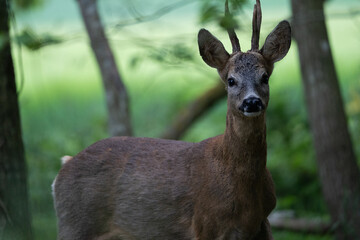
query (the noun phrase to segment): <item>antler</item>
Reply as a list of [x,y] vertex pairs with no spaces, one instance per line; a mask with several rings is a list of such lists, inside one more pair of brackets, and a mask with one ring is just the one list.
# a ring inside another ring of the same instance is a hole
[[[238,38],[233,27],[227,27],[227,31],[232,45],[232,49],[233,53],[238,52],[242,51],[241,50]],[[228,4],[228,0],[226,0],[225,5],[225,15],[226,17],[230,17],[231,16],[229,11]]]
[[253,17],[252,28],[253,28],[251,44],[251,51],[255,51],[259,50],[259,45],[260,29],[261,25],[262,17],[261,9],[260,0],[256,0],[256,4],[254,6]]

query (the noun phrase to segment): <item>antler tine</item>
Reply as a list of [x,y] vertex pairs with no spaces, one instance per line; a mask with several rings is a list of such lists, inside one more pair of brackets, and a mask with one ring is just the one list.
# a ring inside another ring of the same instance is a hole
[[254,6],[253,17],[252,28],[253,28],[251,44],[251,51],[255,51],[259,50],[259,44],[260,32],[262,17],[261,7],[260,0],[256,0],[256,4]]
[[[240,44],[234,29],[233,27],[227,27],[227,31],[232,45],[232,51],[233,53],[241,51]],[[231,16],[229,10],[228,4],[228,0],[226,0],[225,5],[225,16],[229,17]]]

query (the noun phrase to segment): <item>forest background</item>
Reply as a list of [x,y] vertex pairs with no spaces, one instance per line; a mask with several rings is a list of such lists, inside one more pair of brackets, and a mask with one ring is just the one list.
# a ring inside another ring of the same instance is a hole
[[[76,1],[47,0],[30,10],[15,9],[15,17],[11,18],[13,42],[12,49],[16,73],[28,173],[28,186],[33,230],[35,239],[56,239],[56,221],[50,186],[60,167],[60,157],[64,155],[74,155],[97,140],[108,137],[106,104],[99,69],[88,40]],[[150,2],[134,1],[100,0],[97,5],[120,72],[129,93],[131,120],[134,135],[144,137],[159,137],[165,132],[181,110],[203,93],[217,84],[219,80],[216,71],[203,63],[198,53],[196,36],[199,29],[205,27],[221,39],[227,49],[231,48],[225,31],[216,22],[202,23],[201,3],[197,1],[182,1],[177,5],[171,5],[169,1],[155,0]],[[268,166],[275,181],[278,199],[276,211],[289,210],[298,217],[319,218],[325,221],[329,219],[321,188],[305,103],[296,44],[293,40],[291,50],[284,60],[276,64],[270,83],[271,98],[267,114]],[[355,0],[331,0],[325,4],[325,13],[331,47],[338,75],[350,132],[358,162],[360,158],[360,53],[359,47],[360,35],[359,2]],[[193,124],[183,136],[182,140],[195,142],[223,133],[225,126],[226,102],[225,97]],[[263,21],[260,44],[280,20],[291,19],[291,2],[286,0],[262,1]],[[239,27],[237,31],[243,49],[250,49],[252,8],[253,4],[248,1],[237,15]],[[275,230],[275,239],[332,239],[331,235],[315,235]],[[163,8],[166,12],[150,19],[140,18],[156,12]]]

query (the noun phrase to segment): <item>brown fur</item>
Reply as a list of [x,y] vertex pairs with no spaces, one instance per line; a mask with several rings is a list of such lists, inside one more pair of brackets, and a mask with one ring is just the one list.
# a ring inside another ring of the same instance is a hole
[[[265,111],[269,98],[269,87],[260,81],[264,74],[271,74],[274,62],[283,57],[290,45],[286,42],[277,40],[277,36],[271,36],[271,41],[265,41],[266,57],[260,51],[244,53],[240,52],[228,54],[221,43],[206,30],[200,30],[199,35],[199,43],[200,53],[207,64],[216,68],[225,84],[229,77],[233,78],[237,85],[227,86],[228,94],[228,108],[225,134],[196,143],[146,138],[116,137],[102,140],[92,145],[64,164],[54,183],[54,198],[57,215],[60,240],[101,239],[241,239],[272,239],[270,227],[267,217],[275,206],[276,199],[272,178],[266,167],[266,136]],[[254,117],[245,116],[238,108],[249,94],[256,94],[265,107],[260,114]],[[282,35],[290,36],[290,29],[287,23],[288,27],[280,31]],[[279,44],[272,41],[279,41],[280,48],[267,48]]]

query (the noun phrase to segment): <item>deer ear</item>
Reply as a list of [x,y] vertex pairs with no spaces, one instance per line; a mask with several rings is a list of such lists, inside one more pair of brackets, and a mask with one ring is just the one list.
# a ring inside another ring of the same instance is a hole
[[222,43],[208,31],[205,29],[201,29],[198,34],[198,42],[200,54],[205,62],[210,66],[219,69],[217,70],[222,70],[225,66],[230,56],[228,52],[225,49]]
[[285,57],[290,47],[291,43],[291,29],[290,25],[288,21],[281,21],[275,28],[268,36],[265,41],[264,45],[260,51],[265,59],[271,62],[272,63],[274,63],[280,60]]

